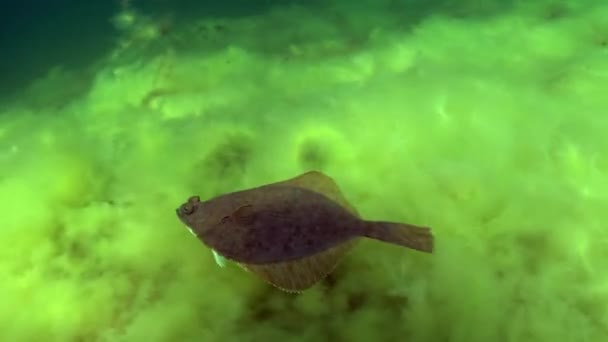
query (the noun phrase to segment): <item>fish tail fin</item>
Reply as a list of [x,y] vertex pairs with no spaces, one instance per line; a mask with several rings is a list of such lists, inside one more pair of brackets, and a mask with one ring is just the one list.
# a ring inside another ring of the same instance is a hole
[[433,253],[434,243],[434,238],[430,229],[431,228],[402,223],[385,222],[375,221],[366,221],[363,235],[366,237],[406,247],[420,251],[429,253]]

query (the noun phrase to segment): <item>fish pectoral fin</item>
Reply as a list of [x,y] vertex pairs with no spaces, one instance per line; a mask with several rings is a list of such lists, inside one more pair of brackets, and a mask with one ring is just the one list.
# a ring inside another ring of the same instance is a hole
[[255,220],[255,213],[254,209],[252,205],[245,205],[240,207],[231,214],[231,218],[238,224],[243,225],[248,225],[252,224]]
[[226,259],[216,251],[212,249],[212,254],[213,252],[214,259],[218,266],[222,267],[223,269],[226,265]]
[[287,221],[291,214],[287,212],[279,210],[262,210],[258,207],[257,209],[252,205],[245,205],[240,207],[236,210],[228,217],[223,218],[222,221],[230,220],[238,225],[245,226],[250,226],[254,224],[257,220],[269,220],[267,219]]

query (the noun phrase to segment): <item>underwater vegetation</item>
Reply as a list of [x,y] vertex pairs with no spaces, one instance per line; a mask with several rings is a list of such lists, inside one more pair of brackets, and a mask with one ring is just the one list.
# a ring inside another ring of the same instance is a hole
[[[250,162],[253,157],[255,149],[255,140],[246,133],[235,132],[222,138],[206,153],[196,167],[196,171],[192,175],[192,184],[196,187],[204,187],[208,193],[217,193],[230,190],[230,187],[241,180],[247,171]],[[207,180],[214,180],[212,183]],[[203,180],[204,184],[200,181]]]

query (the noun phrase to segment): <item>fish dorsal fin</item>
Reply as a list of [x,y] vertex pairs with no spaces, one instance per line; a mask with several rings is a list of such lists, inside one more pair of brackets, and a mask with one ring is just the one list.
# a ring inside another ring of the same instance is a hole
[[348,210],[354,215],[358,216],[357,210],[348,202],[335,182],[332,178],[318,171],[309,171],[296,177],[274,184],[279,185],[285,185],[299,187],[319,193],[325,196]]

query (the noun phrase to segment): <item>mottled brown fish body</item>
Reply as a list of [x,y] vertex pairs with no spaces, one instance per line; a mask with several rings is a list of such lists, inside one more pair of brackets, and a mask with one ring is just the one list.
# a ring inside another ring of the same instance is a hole
[[362,234],[365,226],[364,222],[344,208],[319,193],[296,187],[281,185],[271,185],[223,195],[206,202],[200,202],[200,208],[192,215],[185,218],[186,223],[205,244],[227,258],[238,262],[252,264],[264,264],[291,261],[316,254]]
[[359,237],[367,237],[429,253],[433,251],[433,237],[429,228],[401,223],[365,221],[361,219],[353,206],[348,203],[333,180],[320,172],[312,171],[291,179],[255,188],[222,195],[204,202],[195,195],[177,209],[177,215],[203,243],[223,256],[236,262],[246,269],[256,274],[275,286],[284,290],[294,292],[302,291],[318,282],[333,270]]

